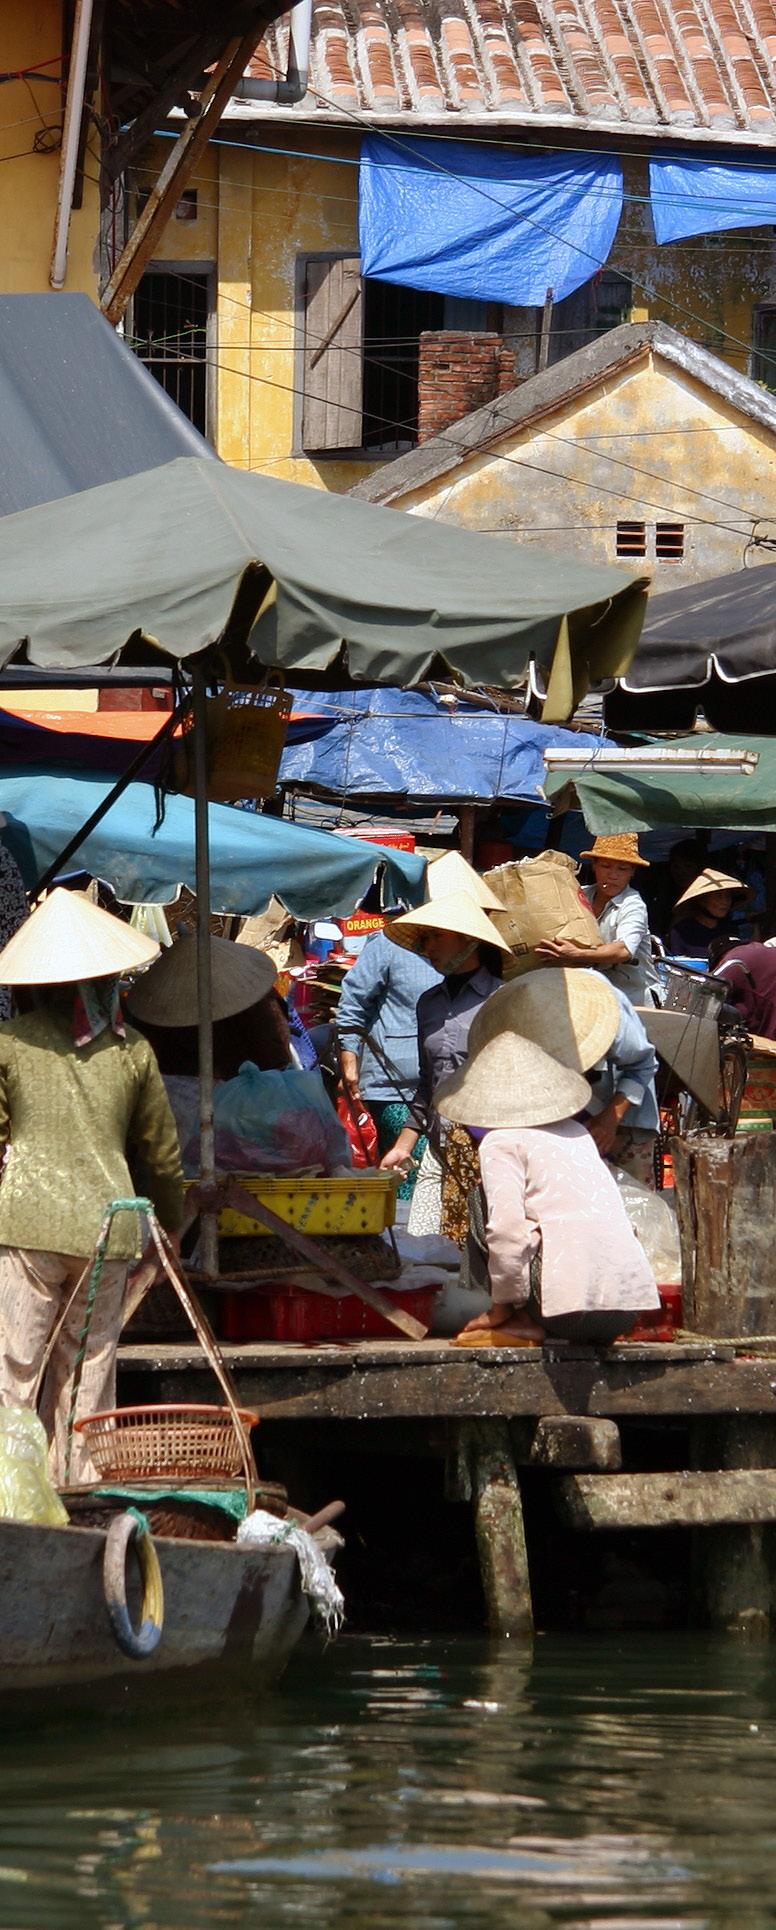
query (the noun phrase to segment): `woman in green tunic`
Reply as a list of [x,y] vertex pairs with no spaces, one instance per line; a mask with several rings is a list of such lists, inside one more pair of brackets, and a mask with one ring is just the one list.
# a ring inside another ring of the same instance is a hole
[[[50,895],[0,953],[0,984],[28,987],[32,1009],[0,1026],[0,1398],[5,1405],[31,1405],[52,1329],[74,1288],[81,1283],[56,1341],[43,1388],[41,1413],[52,1447],[52,1475],[63,1480],[74,1368],[83,1332],[90,1259],[109,1203],[135,1194],[128,1155],[142,1161],[145,1182],[163,1226],[175,1242],[182,1221],[184,1190],[176,1128],[152,1049],[146,1040],[124,1023],[119,1000],[119,974],[150,962],[159,947],[78,895],[59,889]],[[83,1414],[115,1406],[115,1364],[129,1264],[140,1255],[137,1214],[126,1210],[114,1216],[90,1327],[77,1399]],[[78,1434],[72,1441],[70,1478],[87,1483],[95,1474]]]

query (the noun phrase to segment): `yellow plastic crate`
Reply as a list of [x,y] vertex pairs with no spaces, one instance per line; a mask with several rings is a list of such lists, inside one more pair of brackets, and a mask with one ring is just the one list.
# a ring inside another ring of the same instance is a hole
[[[395,1184],[390,1174],[374,1173],[338,1177],[270,1179],[253,1174],[232,1176],[239,1185],[287,1223],[314,1237],[375,1234],[392,1225],[395,1217]],[[230,1207],[224,1207],[219,1214],[219,1232],[225,1237],[250,1237],[265,1234],[268,1230],[263,1224]]]

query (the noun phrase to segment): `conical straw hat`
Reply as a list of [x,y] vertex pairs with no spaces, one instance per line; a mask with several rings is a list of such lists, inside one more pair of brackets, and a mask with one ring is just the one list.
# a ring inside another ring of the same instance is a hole
[[418,907],[386,924],[386,935],[396,943],[415,951],[427,930],[448,931],[471,939],[472,943],[488,944],[508,954],[509,947],[485,912],[468,891],[456,890]]
[[543,968],[508,983],[492,994],[478,1011],[470,1031],[470,1049],[478,1048],[499,1035],[513,1032],[535,1044],[572,1071],[584,1074],[606,1054],[616,1035],[620,1020],[620,1009],[616,994],[599,973],[587,969]]
[[[176,940],[148,973],[132,987],[127,1003],[130,1014],[145,1023],[162,1027],[184,1027],[197,1025],[199,1016],[197,973],[197,937],[192,933]],[[274,983],[277,969],[265,953],[247,946],[238,946],[229,940],[211,937],[212,1016],[215,1021],[227,1018],[251,1007],[268,994]]]
[[455,891],[463,890],[469,892],[480,906],[489,911],[504,911],[503,903],[485,881],[459,852],[449,851],[430,862],[427,871],[427,885],[429,900],[434,901]]
[[119,975],[147,965],[159,955],[159,945],[81,895],[58,886],[41,903],[0,952],[0,985],[56,984]]
[[750,896],[750,889],[742,880],[707,866],[693,881],[676,902],[674,910],[695,900],[717,892],[728,892]]
[[489,1129],[503,1129],[547,1125],[571,1118],[585,1107],[591,1096],[591,1087],[581,1075],[563,1066],[535,1044],[513,1032],[501,1033],[471,1052],[464,1065],[436,1089],[433,1105],[445,1119],[468,1126]]

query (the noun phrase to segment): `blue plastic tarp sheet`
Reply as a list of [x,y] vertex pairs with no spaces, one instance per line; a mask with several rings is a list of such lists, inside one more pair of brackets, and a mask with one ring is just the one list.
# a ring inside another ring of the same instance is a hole
[[305,788],[334,799],[391,797],[472,803],[501,799],[535,801],[542,797],[544,747],[600,749],[600,737],[536,723],[528,718],[475,708],[461,698],[451,703],[426,692],[386,688],[368,691],[346,691],[316,695],[315,706],[320,716],[331,714],[331,728],[313,742],[287,747],[281,761],[280,784]]
[[[368,890],[379,860],[387,864],[386,891],[391,901],[417,902],[423,896],[424,861],[415,856],[216,803],[209,808],[212,910],[232,914],[259,913],[275,893],[291,912],[303,920],[350,912]],[[82,869],[111,884],[121,900],[128,902],[172,902],[181,883],[195,889],[194,801],[181,796],[166,797],[162,826],[155,831],[156,793],[150,784],[132,783],[68,861],[68,870]],[[0,811],[6,816],[0,835],[19,863],[26,885],[31,888],[112,788],[110,779],[33,768],[20,771],[0,769]]]
[[776,167],[743,163],[728,164],[720,161],[700,158],[669,157],[649,160],[650,193],[656,241],[666,243],[694,235],[745,227],[776,224]]
[[413,138],[396,140],[373,134],[362,143],[359,183],[359,231],[363,274],[386,281],[458,297],[520,305],[542,305],[550,289],[556,302],[575,291],[606,263],[619,223],[623,198],[623,169],[615,156],[575,153],[537,156],[479,144]]

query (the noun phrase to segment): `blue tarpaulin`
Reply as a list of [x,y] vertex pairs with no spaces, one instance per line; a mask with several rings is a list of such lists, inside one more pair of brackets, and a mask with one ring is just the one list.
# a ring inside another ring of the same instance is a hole
[[[224,805],[212,804],[209,810],[212,910],[225,913],[257,913],[265,908],[273,892],[298,917],[307,919],[351,911],[370,886],[378,858],[387,863],[386,890],[391,899],[416,903],[421,896],[424,865],[420,858]],[[155,832],[156,797],[150,784],[132,783],[69,860],[69,869],[82,868],[111,884],[120,899],[129,902],[170,902],[181,883],[195,889],[194,804],[182,795],[166,798],[163,825]],[[6,815],[1,837],[17,860],[29,889],[112,788],[110,779],[79,775],[72,770],[26,769],[22,772],[0,769],[0,811]]]
[[366,276],[447,295],[520,305],[542,305],[550,288],[556,302],[575,291],[606,262],[619,224],[623,197],[622,169],[616,157],[581,153],[535,156],[480,144],[411,138],[398,142],[371,134],[362,143],[359,185],[359,224],[362,271]]
[[331,728],[314,742],[287,747],[281,761],[280,784],[308,789],[332,799],[401,798],[469,803],[510,799],[534,802],[542,796],[544,746],[600,749],[600,738],[537,723],[524,717],[476,708],[459,699],[450,704],[434,694],[387,688],[369,691],[345,691],[315,696],[316,712],[332,716]]
[[752,226],[776,224],[776,167],[742,163],[731,165],[708,159],[667,157],[650,160],[650,195],[657,243],[666,243],[694,235]]

